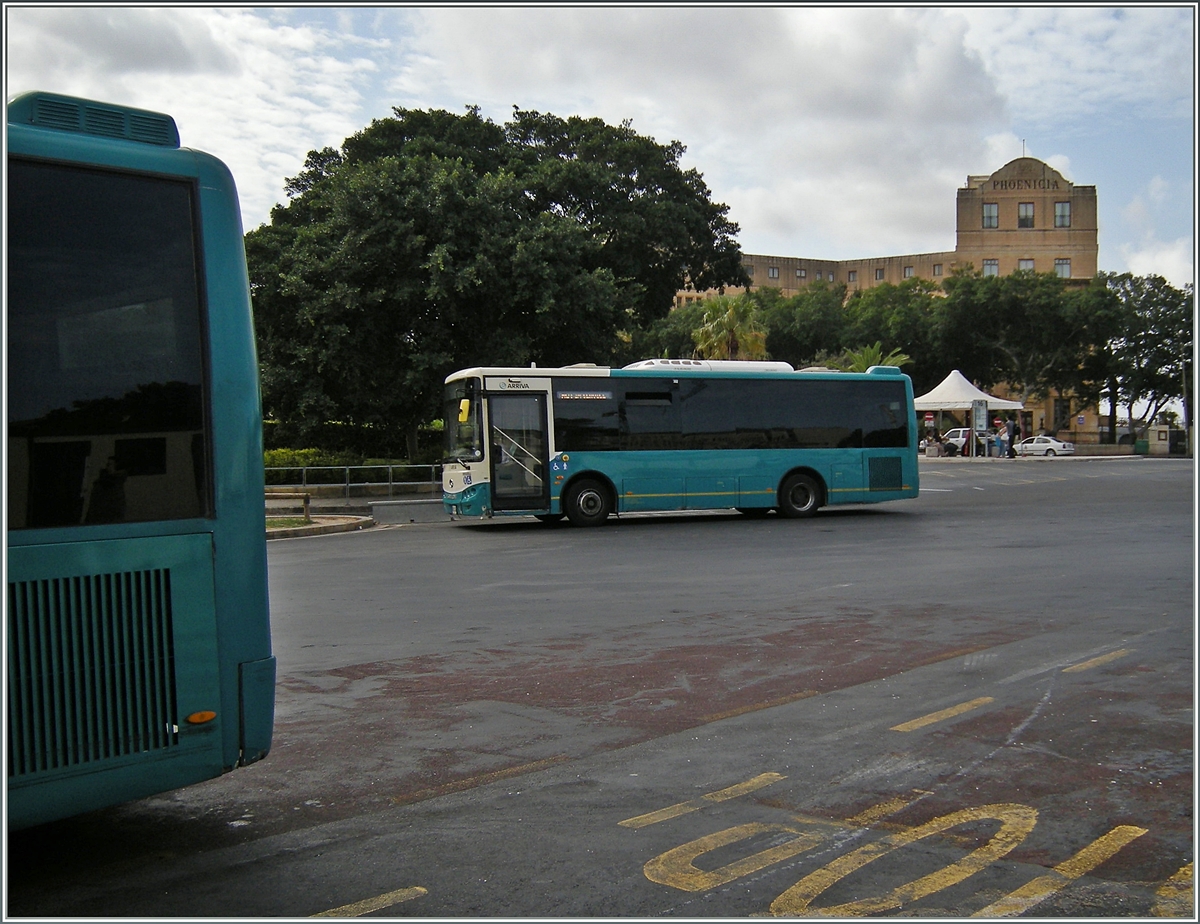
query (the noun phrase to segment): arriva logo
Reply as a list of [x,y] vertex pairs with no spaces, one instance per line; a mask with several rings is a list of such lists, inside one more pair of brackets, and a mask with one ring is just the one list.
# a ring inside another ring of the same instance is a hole
[[509,380],[500,382],[499,384],[500,390],[507,390],[520,389],[529,390],[531,387],[529,383],[510,379]]

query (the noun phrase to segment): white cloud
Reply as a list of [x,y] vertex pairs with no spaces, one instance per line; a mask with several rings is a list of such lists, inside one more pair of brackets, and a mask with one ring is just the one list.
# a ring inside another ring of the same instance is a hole
[[1161,242],[1150,235],[1137,245],[1121,245],[1121,251],[1130,272],[1135,276],[1150,275],[1160,275],[1176,288],[1195,283],[1195,253],[1194,240],[1190,235],[1170,242]]
[[[277,8],[7,7],[7,92],[41,88],[165,111],[177,117],[184,143],[210,150],[229,164],[237,178],[249,227],[263,221],[309,149],[335,145],[395,105],[461,111],[473,103],[498,122],[509,118],[513,104],[563,115],[598,116],[614,124],[628,118],[642,134],[688,144],[684,165],[700,169],[716,200],[729,204],[747,251],[835,259],[953,248],[955,191],[968,175],[993,171],[1018,155],[1027,132],[1026,154],[1040,157],[1076,182],[1095,183],[1096,157],[1137,146],[1137,118],[1145,115],[1173,125],[1190,124],[1195,73],[1191,8],[1086,8],[538,7],[301,7]],[[1109,176],[1101,192],[1102,250],[1139,252],[1148,235],[1174,241],[1192,222],[1179,197],[1190,198],[1189,179],[1158,162],[1142,176]],[[1086,128],[1089,148],[1071,147]],[[1071,176],[1072,161],[1080,164],[1087,176]]]
[[282,198],[283,179],[298,172],[309,149],[339,143],[361,127],[359,82],[375,69],[367,43],[311,27],[274,24],[246,9],[11,8],[7,9],[8,95],[35,89],[93,98],[169,113],[176,118],[183,144],[207,150],[227,162],[237,179],[247,228],[267,220],[270,207]]
[[507,119],[511,105],[569,114],[598,115],[613,123],[631,118],[635,129],[661,141],[686,140],[686,165],[700,167],[717,200],[729,203],[744,249],[833,258],[908,249],[951,249],[954,241],[954,191],[968,173],[987,168],[984,132],[1002,124],[1004,105],[978,59],[962,46],[966,23],[933,10],[719,9],[442,9],[422,12],[408,50],[413,55],[392,86],[414,106],[431,86],[444,105],[479,104],[492,118]]
[[1111,113],[1115,105],[1137,107],[1143,115],[1178,118],[1192,113],[1195,58],[1193,39],[1195,10],[1189,7],[1067,7],[978,7],[959,10],[956,14],[969,24],[965,43],[978,53],[1015,113],[1032,124],[1061,127],[1064,123],[1088,121],[1101,112]]

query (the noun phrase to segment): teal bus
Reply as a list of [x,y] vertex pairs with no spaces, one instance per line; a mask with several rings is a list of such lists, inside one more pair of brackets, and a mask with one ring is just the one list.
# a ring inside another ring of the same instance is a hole
[[239,204],[231,173],[217,158],[181,146],[175,121],[167,115],[48,93],[27,93],[7,104],[6,656],[7,827],[15,830],[185,786],[259,760],[269,751],[273,727],[275,666],[268,622],[261,416],[257,364]]
[[444,510],[454,519],[530,514],[550,523],[565,517],[576,525],[599,525],[612,513],[733,508],[751,517],[775,512],[787,518],[809,517],[826,505],[878,502],[918,496],[918,434],[910,379],[893,366],[875,366],[865,373],[795,370],[788,363],[659,359],[642,361],[619,369],[584,364],[565,368],[471,368],[449,375],[445,388]]

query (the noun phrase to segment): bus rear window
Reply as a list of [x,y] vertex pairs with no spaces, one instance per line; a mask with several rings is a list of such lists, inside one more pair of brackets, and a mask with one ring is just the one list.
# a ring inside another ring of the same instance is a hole
[[9,529],[180,519],[211,515],[205,412],[205,350],[192,183],[14,159],[8,165],[8,477]]

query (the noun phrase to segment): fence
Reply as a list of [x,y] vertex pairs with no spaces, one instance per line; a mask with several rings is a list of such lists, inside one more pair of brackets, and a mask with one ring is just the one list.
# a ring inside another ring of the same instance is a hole
[[386,488],[386,496],[421,494],[441,495],[441,465],[397,465],[266,467],[266,492],[268,497],[275,493],[293,492],[299,489],[316,496],[342,494],[347,500],[353,496],[383,496]]

